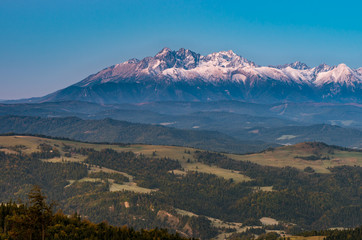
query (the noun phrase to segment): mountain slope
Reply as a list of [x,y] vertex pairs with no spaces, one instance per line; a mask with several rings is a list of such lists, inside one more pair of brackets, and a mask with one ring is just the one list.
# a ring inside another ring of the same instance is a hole
[[361,69],[352,69],[343,64],[333,67],[323,64],[313,68],[299,62],[273,67],[258,66],[254,63],[230,51],[222,51],[204,56],[183,48],[177,51],[165,48],[153,57],[147,57],[141,60],[133,59],[104,69],[71,86],[40,98],[24,100],[30,102],[63,101],[76,100],[103,103],[147,102],[160,101],[206,101],[229,100],[245,100],[255,102],[267,103],[285,101],[292,101],[296,102],[307,101],[348,102],[362,102],[362,78]]
[[270,146],[276,146],[276,144],[269,144],[259,141],[244,141],[235,139],[227,135],[217,132],[210,131],[184,130],[177,129],[160,126],[132,123],[110,119],[98,120],[83,120],[75,117],[59,118],[19,117],[21,116],[4,116],[0,118],[0,133],[7,133],[11,132],[29,134],[40,134],[55,137],[63,137],[77,140],[93,142],[133,143],[137,143],[186,146],[216,151],[220,151],[242,153],[260,151]]

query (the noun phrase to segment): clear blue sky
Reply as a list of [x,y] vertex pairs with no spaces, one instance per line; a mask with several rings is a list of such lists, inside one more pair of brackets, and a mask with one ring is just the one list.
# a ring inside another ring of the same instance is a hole
[[153,55],[166,46],[172,49],[187,48],[202,54],[231,49],[235,52],[261,65],[283,64],[299,60],[313,66],[323,63],[334,65],[343,62],[353,68],[362,67],[362,4],[358,1],[270,1],[225,1],[221,1],[131,0],[126,1],[98,0],[0,0],[0,99],[12,99],[44,95],[79,81],[91,74],[111,65],[121,62],[133,57],[140,58]]

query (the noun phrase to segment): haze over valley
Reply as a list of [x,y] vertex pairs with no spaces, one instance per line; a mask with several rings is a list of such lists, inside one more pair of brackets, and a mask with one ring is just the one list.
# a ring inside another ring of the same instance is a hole
[[188,239],[215,240],[361,240],[362,236],[362,52],[361,4],[345,2],[341,4],[323,1],[301,3],[277,1],[143,1],[28,1],[14,0],[0,2],[0,53],[0,240],[64,240],[107,239],[184,240]]

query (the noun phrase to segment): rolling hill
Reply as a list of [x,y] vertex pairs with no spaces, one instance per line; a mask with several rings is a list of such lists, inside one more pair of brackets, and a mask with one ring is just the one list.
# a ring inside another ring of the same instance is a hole
[[270,146],[275,146],[275,144],[269,144],[259,141],[244,141],[235,139],[227,135],[213,131],[191,130],[183,130],[154,125],[139,124],[109,119],[97,120],[83,120],[75,117],[59,118],[24,117],[14,116],[4,116],[0,118],[0,133],[6,133],[13,132],[17,133],[40,134],[56,137],[70,138],[83,141],[96,142],[123,143],[137,143],[171,145],[185,146],[218,151],[241,153],[260,151]]
[[[115,226],[126,225],[137,229],[163,227],[179,233],[186,237],[198,237],[204,239],[232,238],[246,234],[254,233],[259,235],[268,231],[292,233],[303,229],[325,229],[331,227],[355,227],[361,223],[361,194],[358,190],[361,185],[362,152],[315,142],[303,143],[271,149],[257,154],[239,155],[229,155],[189,148],[172,146],[143,145],[95,144],[30,136],[0,136],[0,201],[6,202],[12,199],[24,199],[34,183],[39,185],[48,197],[56,201],[66,214],[77,212],[79,216],[84,217],[96,223],[106,220]],[[308,158],[313,155],[320,159]]]

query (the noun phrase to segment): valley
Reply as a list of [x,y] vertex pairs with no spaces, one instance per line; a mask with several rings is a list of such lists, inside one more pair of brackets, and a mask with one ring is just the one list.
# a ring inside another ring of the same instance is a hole
[[362,27],[361,2],[301,1],[171,1],[167,0],[147,1],[0,1],[0,240],[362,240]]
[[[315,142],[303,143],[270,149],[254,154],[223,154],[191,148],[161,145],[119,144],[97,144],[22,135],[0,136],[0,170],[3,178],[0,184],[3,193],[1,201],[7,201],[11,198],[24,198],[24,194],[31,184],[39,184],[47,194],[56,199],[65,212],[77,212],[84,217],[97,222],[105,219],[113,224],[120,225],[124,224],[149,228],[156,226],[162,226],[188,236],[219,239],[253,232],[260,234],[266,231],[286,232],[290,237],[296,227],[308,229],[321,227],[350,226],[353,221],[360,221],[358,211],[354,213],[347,209],[357,209],[359,195],[354,192],[361,182],[362,152]],[[280,208],[290,205],[296,207],[295,202],[308,211],[307,215]],[[273,220],[280,223],[279,230],[264,224]],[[337,193],[344,195],[344,199],[327,197]],[[319,222],[321,217],[330,219],[330,225],[323,225],[325,221]],[[340,182],[339,176],[346,176],[349,184]],[[259,201],[259,210],[252,206],[255,200]],[[333,206],[332,208],[322,203],[322,199]],[[343,220],[346,214],[351,217],[349,221]],[[322,209],[317,209],[315,204],[322,204]],[[268,201],[278,203],[277,205],[269,205]],[[330,181],[335,182],[336,186],[328,185]],[[308,201],[302,203],[302,195]],[[15,164],[17,168],[8,167]],[[43,173],[42,178],[36,177]]]
[[0,107],[0,202],[8,202],[16,198],[24,202],[34,185],[39,186],[49,198],[57,202],[57,208],[68,214],[76,214],[87,221],[101,224],[106,221],[115,226],[131,226],[137,230],[144,229],[165,228],[186,238],[213,239],[275,239],[280,238],[322,240],[324,235],[345,233],[324,229],[357,227],[361,223],[362,139],[361,71],[344,65],[310,67],[300,62],[275,66],[260,66],[228,50],[203,56],[183,48],[177,51],[165,48],[153,57],[147,57],[141,60],[133,59],[104,69],[68,87],[38,98],[2,101]]

